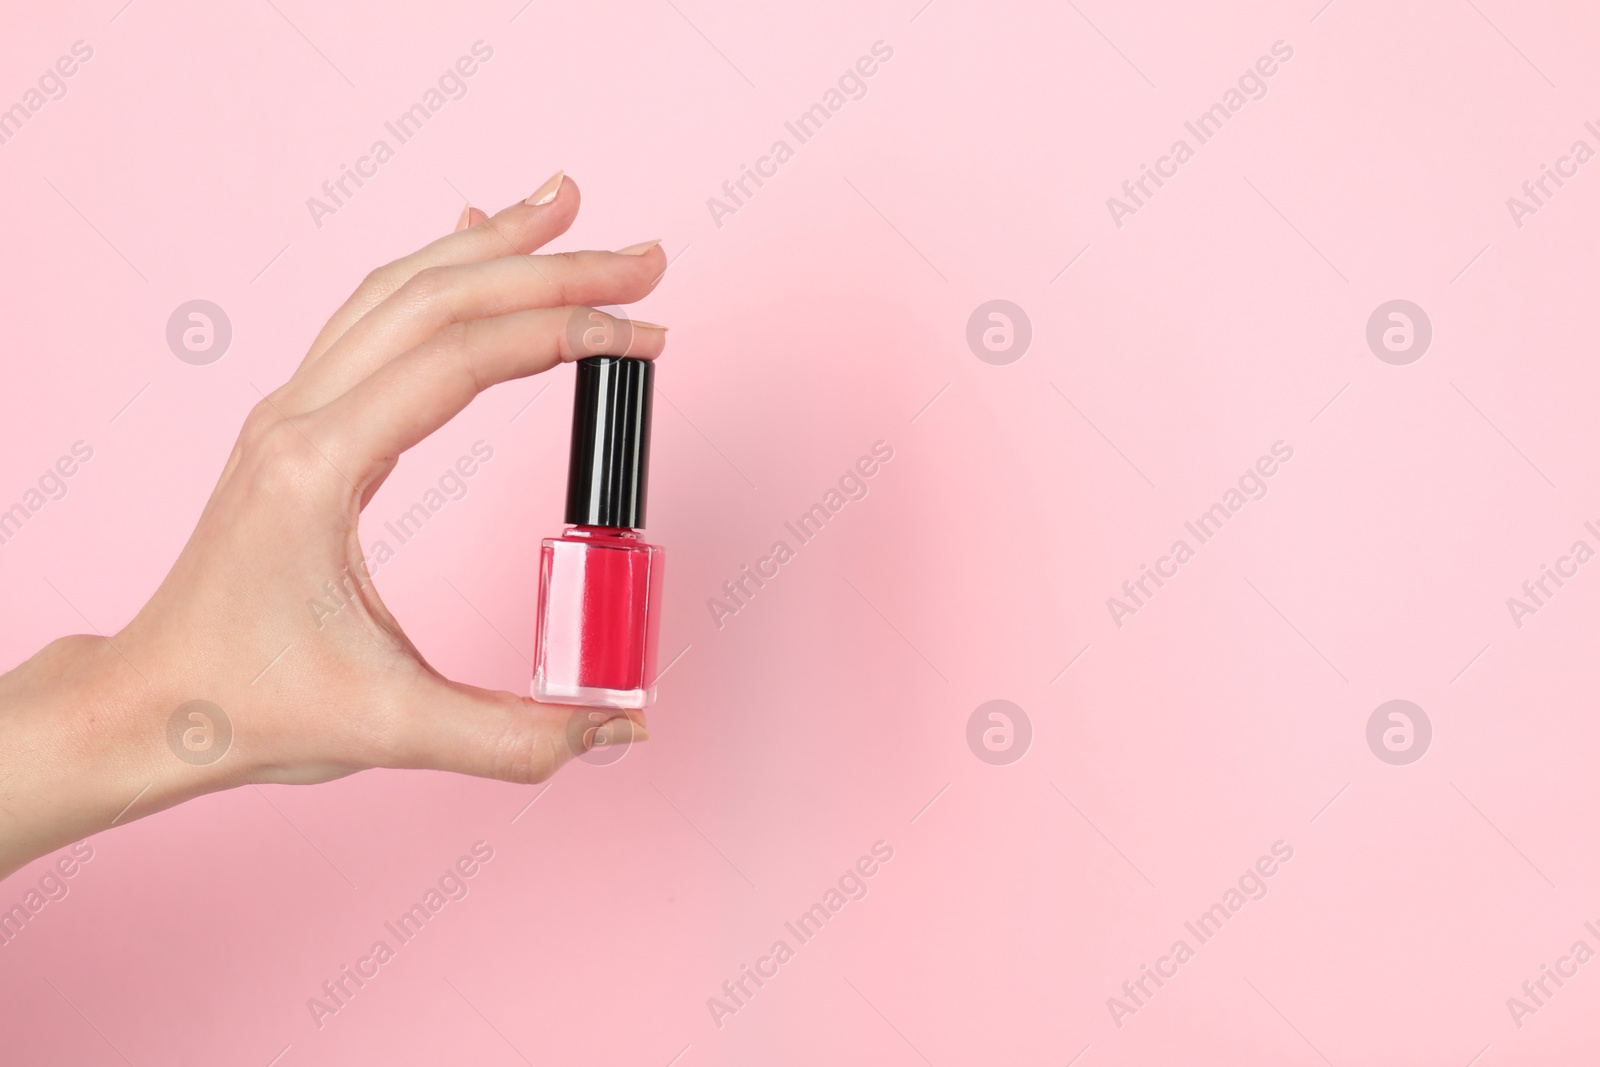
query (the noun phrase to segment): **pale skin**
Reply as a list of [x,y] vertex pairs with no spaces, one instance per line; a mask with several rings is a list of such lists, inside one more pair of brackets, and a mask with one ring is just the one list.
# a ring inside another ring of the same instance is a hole
[[[357,534],[358,516],[405,451],[441,427],[483,390],[591,354],[655,358],[664,346],[666,329],[638,322],[620,324],[589,307],[636,302],[654,289],[667,268],[666,255],[654,241],[619,251],[530,255],[570,227],[581,199],[576,184],[557,173],[529,198],[491,217],[469,206],[453,233],[371,273],[323,328],[292,378],[252,408],[189,541],[149,602],[117,634],[61,637],[0,679],[0,879],[40,856],[87,836],[208,793],[252,783],[317,783],[374,767],[438,769],[522,783],[542,782],[584,747],[648,739],[642,712],[576,710],[452,681],[430,667],[366,579]],[[207,700],[224,710],[234,734],[224,757],[206,766],[184,762],[168,747],[168,718],[189,700]],[[345,608],[322,617],[307,608],[329,579],[357,591]],[[574,316],[612,329],[568,330]],[[572,732],[575,713],[599,727]]]

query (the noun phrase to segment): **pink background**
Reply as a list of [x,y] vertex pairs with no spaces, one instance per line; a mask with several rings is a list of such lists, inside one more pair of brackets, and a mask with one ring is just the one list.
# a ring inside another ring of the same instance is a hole
[[[609,247],[661,236],[675,266],[637,315],[673,326],[659,381],[649,537],[669,551],[662,690],[651,742],[612,766],[572,765],[548,791],[436,774],[374,772],[317,788],[243,788],[94,836],[94,857],[0,955],[0,1059],[19,1064],[631,1063],[636,1064],[1556,1064],[1593,1054],[1600,963],[1590,962],[1519,1029],[1505,1003],[1600,920],[1593,681],[1600,567],[1587,566],[1519,629],[1505,603],[1600,518],[1593,324],[1600,164],[1587,166],[1519,229],[1505,202],[1600,119],[1594,14],[1565,2],[1018,4],[907,0],[751,6],[718,0],[328,5],[301,0],[10,5],[0,43],[0,107],[12,104],[78,39],[95,54],[0,153],[0,296],[10,351],[0,413],[0,507],[13,503],[80,438],[95,456],[0,554],[0,661],[9,666],[65,632],[120,627],[153,589],[187,535],[247,409],[292,370],[320,324],[367,270],[448,230],[466,199],[495,211],[563,167],[583,186],[584,212],[562,247]],[[409,456],[369,508],[368,542],[478,439],[495,457],[376,581],[431,662],[464,681],[526,691],[539,538],[559,528],[571,378],[567,371],[498,388]],[[717,629],[705,604],[881,438],[895,458],[745,609]],[[495,856],[424,932],[319,1029],[305,1004],[480,839]],[[481,39],[494,57],[339,213],[315,227],[304,203]],[[1115,626],[1105,603],[1280,439],[1294,457],[1138,614]],[[895,858],[736,1015],[715,1026],[706,1002],[771,944],[879,839]],[[1120,229],[1105,203],[1281,39],[1294,57]],[[705,203],[881,39],[894,58],[720,228]],[[235,337],[220,362],[192,367],[166,347],[167,316],[196,297],[224,307]],[[1435,731],[1424,759],[1393,767],[1367,747],[1367,717],[1390,698],[1417,702]],[[1379,361],[1364,338],[1374,308],[1403,297],[1429,315],[1433,345],[1410,366]],[[965,342],[968,316],[996,297],[1026,310],[1034,341],[1011,365],[980,362]],[[968,716],[989,699],[1015,701],[1033,727],[1024,759],[990,766],[967,747]],[[1184,930],[1280,839],[1295,853],[1209,945]],[[1182,937],[1196,956],[1119,1028],[1106,1002]],[[44,861],[0,884],[0,908],[38,883]]]

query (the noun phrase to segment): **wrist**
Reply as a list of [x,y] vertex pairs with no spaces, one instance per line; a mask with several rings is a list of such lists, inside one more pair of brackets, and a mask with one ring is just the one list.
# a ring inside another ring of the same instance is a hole
[[0,879],[41,855],[134,818],[175,804],[208,790],[206,779],[174,756],[165,742],[169,695],[148,663],[136,668],[106,638],[78,635],[59,639],[0,679]]

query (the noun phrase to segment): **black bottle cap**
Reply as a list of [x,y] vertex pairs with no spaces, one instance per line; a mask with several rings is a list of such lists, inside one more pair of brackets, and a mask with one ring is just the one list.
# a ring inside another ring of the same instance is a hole
[[642,359],[605,355],[577,360],[565,522],[570,525],[639,528],[644,527],[652,408],[654,364]]

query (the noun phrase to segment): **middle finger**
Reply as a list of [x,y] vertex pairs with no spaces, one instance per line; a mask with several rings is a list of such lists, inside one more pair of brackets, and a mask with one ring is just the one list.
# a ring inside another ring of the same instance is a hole
[[588,251],[553,255],[504,257],[484,262],[427,268],[417,274],[359,320],[291,388],[290,403],[302,412],[328,404],[404,351],[412,349],[449,325],[531,309],[577,305],[597,306],[631,303],[649,294],[666,269],[666,256],[657,243],[648,242],[646,247],[634,246],[621,252]]

